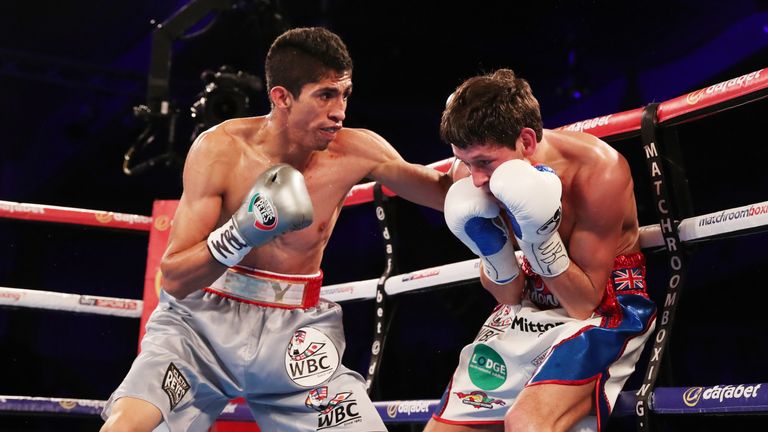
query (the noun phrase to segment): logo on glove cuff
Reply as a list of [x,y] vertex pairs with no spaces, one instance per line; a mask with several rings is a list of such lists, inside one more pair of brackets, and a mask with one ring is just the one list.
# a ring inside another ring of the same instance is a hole
[[560,206],[555,212],[552,218],[551,218],[540,227],[537,230],[537,234],[542,235],[553,233],[555,231],[556,231],[560,224],[562,213],[562,209]]
[[278,218],[276,209],[270,201],[264,196],[257,192],[251,199],[249,203],[248,212],[255,214],[254,227],[264,231],[271,231],[276,227]]

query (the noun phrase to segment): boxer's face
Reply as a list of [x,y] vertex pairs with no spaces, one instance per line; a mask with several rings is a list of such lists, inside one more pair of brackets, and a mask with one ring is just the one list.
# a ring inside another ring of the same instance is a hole
[[504,162],[515,159],[523,159],[521,153],[514,149],[499,144],[493,141],[488,141],[480,143],[475,143],[468,146],[464,149],[452,146],[454,155],[468,168],[475,187],[482,188],[489,193],[489,181],[491,176],[497,167]]
[[307,144],[314,150],[324,150],[336,137],[342,126],[347,105],[347,101],[352,91],[352,83],[351,72],[338,73],[331,71],[318,82],[305,84],[302,88],[301,93],[294,101],[291,111],[291,123],[296,129],[306,131]]

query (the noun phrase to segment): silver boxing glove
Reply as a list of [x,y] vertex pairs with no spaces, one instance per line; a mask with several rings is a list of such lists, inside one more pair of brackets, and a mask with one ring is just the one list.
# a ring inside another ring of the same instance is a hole
[[246,195],[242,204],[229,220],[209,235],[207,242],[209,250],[215,259],[227,266],[235,265],[253,248],[264,244],[283,233],[303,229],[310,225],[313,219],[313,208],[302,174],[288,164],[278,164],[269,168],[259,176],[253,186]]

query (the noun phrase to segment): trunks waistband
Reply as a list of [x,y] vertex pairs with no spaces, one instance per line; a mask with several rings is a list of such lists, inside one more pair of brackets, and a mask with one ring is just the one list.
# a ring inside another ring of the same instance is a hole
[[638,252],[616,257],[613,268],[606,287],[606,291],[616,295],[626,293],[646,295],[646,275],[645,258],[642,253]]
[[640,252],[615,257],[614,267],[608,280],[605,293],[595,312],[607,318],[607,325],[612,327],[619,324],[618,323],[621,316],[621,312],[616,295],[633,294],[647,297],[645,256]]
[[[616,270],[628,268],[640,268],[645,266],[645,256],[641,251],[617,256],[615,256],[613,270]],[[540,276],[533,272],[532,268],[526,257],[523,257],[522,270],[526,276],[536,278]],[[612,282],[612,278],[609,281],[610,284]]]
[[207,292],[246,303],[262,306],[289,309],[305,309],[313,307],[318,304],[323,277],[322,270],[313,275],[289,275],[253,269],[243,266],[232,266],[226,272],[209,287],[203,289]]
[[[645,257],[642,252],[635,252],[615,257],[613,268],[607,282],[604,296],[595,312],[603,314],[612,314],[618,312],[618,305],[616,301],[616,295],[623,294],[635,294],[647,296],[645,281],[646,274],[645,263]],[[544,310],[561,306],[544,283],[541,277],[533,272],[529,262],[524,257],[521,269],[531,282],[526,284],[524,295]]]

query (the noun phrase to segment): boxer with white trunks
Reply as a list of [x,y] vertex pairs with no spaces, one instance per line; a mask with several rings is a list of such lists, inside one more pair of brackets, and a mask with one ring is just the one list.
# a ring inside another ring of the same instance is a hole
[[347,102],[352,89],[352,61],[340,37],[322,28],[297,28],[281,34],[270,47],[265,67],[268,93],[272,107],[269,115],[229,120],[201,134],[189,150],[183,174],[184,189],[173,223],[168,246],[162,261],[163,282],[160,303],[148,321],[139,357],[102,412],[106,420],[101,432],[167,430],[206,431],[231,398],[245,398],[262,431],[300,432],[315,431],[386,431],[368,396],[361,376],[339,364],[345,348],[340,306],[318,298],[323,276],[320,267],[324,250],[349,190],[365,178],[380,182],[406,199],[440,210],[451,178],[432,169],[406,162],[385,139],[368,130],[342,128]]
[[571,385],[594,381],[594,416],[586,417],[575,430],[597,430],[597,423],[605,422],[624,383],[633,370],[647,336],[655,308],[645,292],[645,257],[640,252],[616,258],[613,271],[606,287],[605,296],[593,317],[583,320],[568,316],[537,274],[532,272],[527,261],[523,262],[522,271],[528,277],[522,302],[514,305],[499,304],[483,325],[474,341],[462,350],[458,367],[434,414],[437,420],[451,423],[490,424],[503,422],[506,412],[523,388],[543,383]]
[[655,324],[655,306],[646,293],[645,264],[639,245],[639,229],[631,175],[626,160],[610,146],[593,136],[582,133],[543,129],[539,106],[527,82],[506,68],[487,75],[473,77],[461,84],[448,101],[441,123],[441,137],[451,145],[455,156],[463,163],[445,199],[445,220],[451,231],[482,259],[481,283],[500,303],[472,342],[462,350],[457,368],[427,428],[426,432],[491,431],[573,431],[598,430],[604,426],[620,390],[632,371]]

